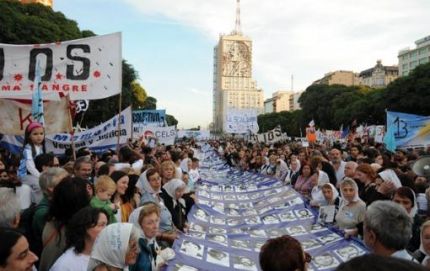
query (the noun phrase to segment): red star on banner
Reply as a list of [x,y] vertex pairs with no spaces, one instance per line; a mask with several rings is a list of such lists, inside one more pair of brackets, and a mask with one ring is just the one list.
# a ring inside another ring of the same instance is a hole
[[20,74],[15,74],[14,79],[17,81],[21,81],[23,78],[24,77]]
[[61,73],[58,73],[54,76],[56,76],[56,80],[62,80],[63,76]]
[[97,78],[101,76],[101,75],[100,71],[96,70],[93,74],[94,77]]

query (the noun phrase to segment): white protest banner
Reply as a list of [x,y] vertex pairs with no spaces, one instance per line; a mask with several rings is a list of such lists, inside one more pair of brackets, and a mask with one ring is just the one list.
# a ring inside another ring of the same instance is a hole
[[[32,106],[31,101],[26,102],[6,99],[0,99],[0,114],[2,117],[2,121],[0,121],[0,131],[2,134],[13,135],[24,135],[26,126],[33,121],[31,112]],[[45,133],[48,134],[63,132],[68,132],[71,127],[71,119],[69,111],[69,102],[67,97],[63,97],[58,101],[45,101],[44,104]]]
[[274,129],[262,134],[250,135],[249,137],[251,142],[260,142],[268,144],[276,143],[277,142],[283,140],[283,136],[282,131],[280,127],[275,127]]
[[36,61],[39,60],[41,71],[41,87],[45,99],[50,99],[50,96],[44,94],[62,92],[70,95],[70,100],[89,100],[105,98],[120,93],[122,76],[121,33],[115,33],[107,35],[97,36],[76,40],[45,44],[18,45],[0,44],[0,98],[8,98],[31,99],[34,87]]
[[232,108],[227,111],[224,127],[225,132],[230,133],[243,133],[247,134],[252,133],[257,133],[259,129],[257,121],[257,109],[236,109]]
[[[75,143],[75,147],[78,149],[82,147],[89,147],[92,151],[101,152],[111,149],[115,149],[117,144],[117,136],[120,135],[120,139],[119,144],[127,143],[127,141],[131,136],[131,106],[121,112],[120,120],[117,115],[105,122],[91,129],[79,133],[75,133],[73,138]],[[46,136],[46,147],[48,151],[52,151],[56,154],[64,154],[64,150],[71,147],[71,134],[55,134]],[[118,121],[120,121],[120,131],[118,131]]]
[[175,126],[170,126],[166,127],[139,127],[139,134],[134,133],[134,137],[140,137],[147,142],[152,138],[156,138],[158,142],[158,143],[166,145],[172,145],[174,144],[177,133]]
[[136,127],[133,132],[137,132],[139,131],[139,127],[143,127],[152,126],[162,127],[166,126],[166,123],[165,110],[136,110],[138,111],[133,111],[132,114],[133,126]]
[[187,138],[194,138],[198,140],[209,139],[210,137],[210,131],[204,130],[178,130],[178,132],[177,137],[180,138],[186,137]]

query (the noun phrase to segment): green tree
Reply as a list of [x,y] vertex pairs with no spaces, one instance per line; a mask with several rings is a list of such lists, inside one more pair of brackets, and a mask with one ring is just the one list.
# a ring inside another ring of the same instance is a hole
[[157,99],[153,97],[149,96],[145,99],[145,100],[142,106],[142,109],[149,109],[154,110],[158,107],[156,105],[157,103]]
[[131,88],[135,99],[134,100],[135,103],[133,107],[135,108],[139,108],[139,109],[143,106],[145,101],[147,97],[147,94],[145,90],[137,81],[133,81],[131,84]]
[[172,115],[166,114],[166,121],[168,126],[175,126],[179,123],[178,122],[174,116]]

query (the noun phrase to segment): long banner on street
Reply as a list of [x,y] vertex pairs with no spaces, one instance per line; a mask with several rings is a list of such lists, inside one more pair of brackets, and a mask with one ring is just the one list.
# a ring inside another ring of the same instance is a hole
[[[131,136],[131,107],[129,107],[121,112],[121,118],[117,115],[105,122],[91,129],[74,134],[73,139],[76,149],[83,147],[88,147],[93,151],[98,153],[106,151],[109,149],[116,149],[118,137],[116,136],[120,135],[120,144],[125,144]],[[62,133],[57,133],[46,136],[46,148],[48,152],[52,152],[57,155],[63,155],[66,149],[71,148],[72,141],[72,137],[70,134]],[[23,140],[23,136],[9,136],[5,135],[0,141],[0,145],[6,147],[13,152],[20,153],[22,148]],[[120,131],[118,131],[118,122],[120,122]]]
[[[35,88],[34,83],[36,75],[36,62],[40,63],[41,73],[41,88],[44,93],[69,93],[71,100],[89,100],[105,98],[120,93],[122,76],[121,32],[111,34],[75,40],[44,44],[18,45],[0,44],[0,98],[8,98],[31,99],[32,93]],[[50,99],[50,95],[44,95],[44,99]]]

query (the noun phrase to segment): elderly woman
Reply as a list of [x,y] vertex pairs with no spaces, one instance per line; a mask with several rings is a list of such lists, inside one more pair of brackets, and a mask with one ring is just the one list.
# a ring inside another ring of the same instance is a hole
[[341,199],[340,206],[335,218],[336,220],[336,224],[339,228],[345,230],[346,237],[358,234],[358,225],[363,222],[366,210],[366,204],[359,198],[358,193],[358,187],[355,181],[347,177],[345,177],[340,184],[341,195]]
[[105,228],[108,222],[108,216],[105,210],[90,207],[85,207],[77,212],[71,219],[69,223],[66,227],[66,250],[57,260],[51,268],[50,271],[86,271],[88,264],[92,248],[95,241],[100,232]]
[[167,183],[163,186],[161,196],[168,210],[170,211],[174,225],[180,230],[183,231],[186,224],[186,206],[185,201],[182,197],[184,193],[186,188],[186,184],[182,180],[178,179],[173,179]]
[[311,256],[304,251],[299,241],[289,235],[285,235],[274,239],[270,239],[262,246],[259,257],[259,260],[262,271],[307,271],[307,265],[311,260]]
[[414,252],[413,255],[416,260],[423,265],[427,267],[430,267],[430,220],[429,220],[425,222],[424,222],[421,227],[420,241],[421,241],[419,249]]
[[128,270],[128,266],[135,264],[139,253],[139,246],[138,242],[141,234],[139,229],[134,226],[130,223],[115,223],[107,226],[99,235],[93,248],[88,265],[87,271],[97,271],[101,270],[118,271]]
[[0,249],[0,270],[23,271],[29,271],[33,270],[33,264],[39,259],[34,253],[29,250],[29,245],[27,240],[25,236],[21,233],[13,229],[0,229],[0,238],[1,242]]
[[412,252],[419,248],[420,242],[420,227],[423,221],[417,213],[418,207],[414,191],[408,187],[399,187],[395,192],[392,200],[397,203],[403,206],[411,218],[413,222],[412,227],[412,237],[408,243],[407,250]]
[[[153,202],[157,203],[160,207],[160,233],[158,237],[159,240],[169,242],[167,243],[172,244],[177,237],[177,233],[172,220],[172,216],[169,210],[164,203],[163,199],[160,197],[161,189],[161,177],[156,169],[151,168],[144,172],[140,177],[139,181],[142,185],[142,189],[143,193],[141,199],[141,205],[142,205],[148,202]],[[130,217],[130,222],[132,216],[138,216],[142,207],[140,207],[133,211]]]
[[339,193],[338,191],[333,184],[329,183],[325,183],[327,184],[322,185],[321,189],[322,199],[319,203],[319,206],[322,206],[335,205],[336,209],[339,205],[340,200],[339,197]]
[[[130,271],[154,271],[159,269],[165,260],[163,257],[164,256],[161,252],[156,240],[156,237],[159,231],[160,215],[160,209],[158,205],[153,202],[146,202],[141,208],[140,213],[138,219],[138,224],[142,231],[142,236],[139,240],[139,244],[140,250],[136,264],[130,267]],[[168,251],[172,254],[174,254],[172,250]]]

